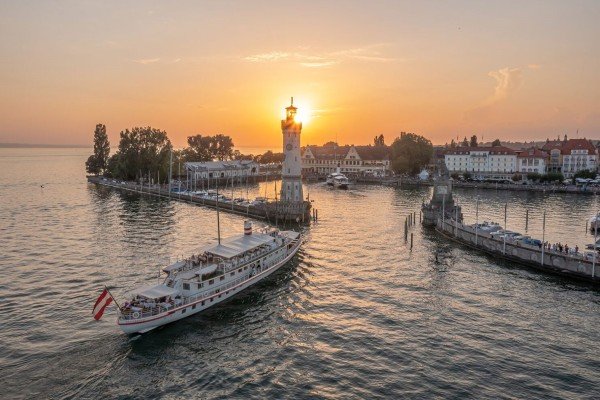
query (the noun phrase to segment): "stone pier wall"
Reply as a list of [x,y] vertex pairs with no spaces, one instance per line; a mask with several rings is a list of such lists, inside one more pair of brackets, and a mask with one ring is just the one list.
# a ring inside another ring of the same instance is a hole
[[510,240],[497,239],[486,233],[469,226],[464,225],[451,219],[445,219],[443,222],[441,218],[437,222],[436,229],[445,235],[469,246],[503,258],[525,264],[544,271],[577,277],[591,281],[600,282],[600,256],[594,262],[593,257],[587,257],[582,254],[566,254],[542,249],[536,246],[529,245]]

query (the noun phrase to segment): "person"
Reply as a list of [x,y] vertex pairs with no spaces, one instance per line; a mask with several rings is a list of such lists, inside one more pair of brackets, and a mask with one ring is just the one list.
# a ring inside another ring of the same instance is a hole
[[576,245],[575,248],[575,253],[578,253],[579,251],[578,245]]

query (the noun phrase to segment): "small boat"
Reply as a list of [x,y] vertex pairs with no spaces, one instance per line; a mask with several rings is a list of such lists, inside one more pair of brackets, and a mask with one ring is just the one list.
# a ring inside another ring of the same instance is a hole
[[597,214],[589,219],[589,228],[591,231],[595,231],[597,229],[600,234],[600,213]]
[[586,245],[586,248],[592,250],[596,249],[596,250],[600,249],[600,239],[597,239],[595,243],[589,244]]
[[334,172],[328,175],[326,179],[326,184],[333,187],[341,189],[348,189],[349,184],[349,180],[348,179],[345,175],[340,172],[340,168],[338,167],[336,172]]

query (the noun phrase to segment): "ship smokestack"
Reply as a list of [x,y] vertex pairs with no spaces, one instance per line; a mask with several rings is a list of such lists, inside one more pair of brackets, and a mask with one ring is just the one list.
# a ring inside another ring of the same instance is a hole
[[246,220],[245,222],[244,220],[244,235],[252,235],[252,224],[251,222]]

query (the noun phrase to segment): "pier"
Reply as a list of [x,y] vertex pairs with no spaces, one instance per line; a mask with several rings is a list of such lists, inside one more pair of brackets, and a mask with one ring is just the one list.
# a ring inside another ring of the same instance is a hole
[[255,205],[243,205],[232,202],[226,202],[190,194],[181,194],[177,192],[169,192],[169,185],[145,185],[134,182],[123,182],[99,176],[87,176],[88,182],[103,186],[114,188],[119,190],[151,195],[170,199],[212,208],[216,208],[218,203],[219,210],[221,211],[267,221],[271,223],[309,223],[311,219],[311,203],[307,201],[299,203],[293,203],[278,201],[273,201]]

